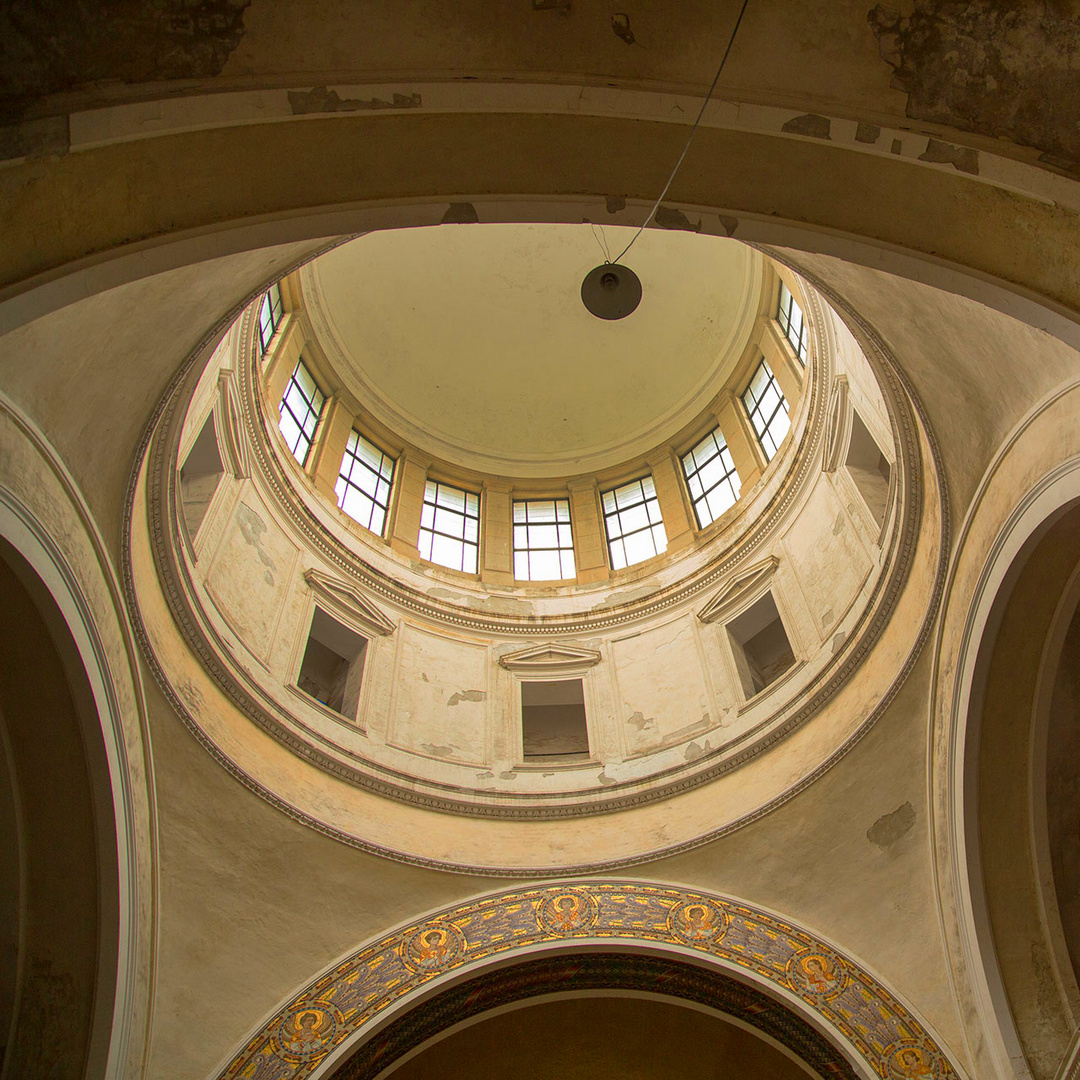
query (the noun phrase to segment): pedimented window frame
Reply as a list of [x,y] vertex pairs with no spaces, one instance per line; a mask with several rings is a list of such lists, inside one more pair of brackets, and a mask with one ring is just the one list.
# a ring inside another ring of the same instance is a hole
[[[589,674],[603,659],[603,654],[598,650],[560,643],[549,642],[506,653],[498,659],[499,665],[513,677],[513,703],[506,744],[514,749],[514,770],[548,772],[567,769],[596,768],[604,758],[604,734],[600,720],[600,703],[597,697],[595,681]],[[584,695],[588,753],[567,762],[560,762],[549,759],[530,759],[525,756],[522,720],[522,684],[528,682],[548,682],[581,680]]]

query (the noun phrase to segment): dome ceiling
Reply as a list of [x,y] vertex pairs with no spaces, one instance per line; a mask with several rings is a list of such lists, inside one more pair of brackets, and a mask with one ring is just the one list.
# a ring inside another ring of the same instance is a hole
[[[347,243],[310,264],[302,276],[307,311],[330,363],[349,390],[379,421],[434,456],[483,471],[518,476],[568,475],[612,466],[653,448],[697,416],[728,378],[752,332],[762,280],[762,256],[741,243],[683,232],[646,231],[626,259],[642,280],[645,295],[637,311],[619,322],[606,322],[589,314],[580,301],[580,280],[603,259],[597,231],[585,225],[486,225],[472,224],[376,232]],[[607,227],[602,235],[614,258],[634,234],[631,229]]]

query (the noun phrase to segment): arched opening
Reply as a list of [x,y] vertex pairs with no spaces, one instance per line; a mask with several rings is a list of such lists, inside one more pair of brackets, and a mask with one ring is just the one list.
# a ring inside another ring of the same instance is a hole
[[1080,716],[1077,712],[1077,666],[1080,661],[1080,622],[1077,618],[1080,505],[1069,500],[1040,522],[1013,558],[994,599],[980,645],[973,683],[969,751],[969,835],[977,842],[970,870],[977,890],[979,876],[985,896],[984,951],[992,950],[1001,979],[999,1018],[1014,1029],[1026,1064],[1035,1078],[1055,1076],[1071,1043],[1080,1007],[1076,961],[1080,939],[1076,894],[1080,873],[1080,842],[1075,831],[1080,820],[1080,765],[1075,752],[1080,741]]
[[438,1075],[449,1080],[496,1074],[510,1066],[534,1080],[571,1075],[585,1079],[623,1076],[639,1080],[677,1076],[692,1080],[740,1074],[766,1080],[798,1080],[823,1075],[853,1079],[861,1074],[834,1045],[792,1009],[750,985],[717,971],[700,967],[679,956],[632,952],[576,952],[545,956],[488,971],[435,994],[393,1020],[326,1074],[336,1080],[373,1080],[374,1076],[411,1080]]
[[116,832],[105,750],[91,686],[63,617],[41,579],[12,545],[0,539],[0,783],[0,1077],[104,1075],[112,1030],[119,928]]

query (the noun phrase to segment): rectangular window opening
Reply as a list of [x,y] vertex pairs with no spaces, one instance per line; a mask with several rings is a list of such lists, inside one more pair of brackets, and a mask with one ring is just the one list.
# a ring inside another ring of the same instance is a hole
[[845,464],[850,475],[872,515],[879,525],[883,523],[887,505],[891,467],[889,462],[882,452],[857,411],[853,410],[851,435]]
[[514,574],[516,579],[533,581],[573,579],[576,575],[569,504],[569,499],[549,499],[545,500],[518,500],[513,502],[513,542]]
[[611,568],[618,570],[663,553],[668,544],[654,485],[653,477],[649,475],[601,495]]
[[784,333],[800,361],[804,366],[807,358],[807,329],[801,309],[785,284],[781,282],[779,291],[777,319]]
[[367,644],[367,639],[339,622],[320,608],[315,608],[297,684],[301,690],[330,709],[351,720],[357,719]]
[[772,460],[790,427],[789,406],[766,359],[762,358],[743,396],[744,405],[768,462]]
[[771,592],[766,594],[726,625],[745,697],[750,698],[764,690],[795,664],[795,657]]
[[279,407],[279,428],[291,452],[300,465],[304,465],[312,446],[317,425],[326,399],[307,367],[301,358],[297,364],[287,386]]
[[189,536],[194,539],[205,517],[224,471],[219,449],[213,412],[211,412],[204,423],[180,470],[180,494],[182,511]]
[[429,480],[426,484],[421,513],[421,524],[418,540],[418,549],[424,559],[449,568],[471,574],[478,573],[479,529],[479,495],[444,484]]
[[384,535],[396,462],[354,429],[351,433],[343,457],[335,490],[339,507],[366,528],[380,536]]
[[546,759],[557,761],[568,761],[587,758],[589,754],[583,683],[581,679],[521,682],[523,750],[526,762]]
[[704,528],[716,520],[739,499],[741,484],[730,451],[720,430],[716,428],[681,458],[683,468],[699,528]]
[[283,315],[283,307],[279,283],[275,283],[264,295],[260,308],[259,315],[258,330],[261,354],[265,354],[277,329],[281,322]]

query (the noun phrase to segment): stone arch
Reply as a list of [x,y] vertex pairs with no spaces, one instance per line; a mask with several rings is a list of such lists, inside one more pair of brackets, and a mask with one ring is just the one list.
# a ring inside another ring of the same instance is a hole
[[[1055,1076],[1064,1058],[1076,1050],[1074,1031],[1080,998],[1063,934],[1046,840],[1046,728],[1063,645],[1077,606],[1077,552],[1080,535],[1080,466],[1072,424],[1061,422],[1074,406],[1075,384],[1062,388],[1027,416],[990,469],[960,534],[961,555],[947,589],[963,596],[963,604],[948,603],[938,646],[954,677],[943,685],[939,705],[945,726],[936,782],[941,848],[939,867],[955,882],[959,913],[955,931],[963,959],[955,962],[973,977],[973,1005],[979,1014],[1000,1076]],[[1062,436],[1057,449],[1071,449],[1072,455],[1039,476],[1041,444],[1051,430]],[[1011,487],[1024,493],[1002,504],[999,494]]]
[[[769,913],[728,898],[660,884],[614,880],[578,881],[518,889],[484,896],[403,925],[338,961],[276,1010],[221,1071],[220,1080],[254,1078],[280,1080],[328,1075],[375,1033],[431,995],[505,964],[563,953],[632,952],[664,956],[748,986],[761,1009],[776,1004],[825,1039],[836,1056],[836,1067],[861,1078],[924,1076],[947,1080],[961,1075],[938,1040],[908,1006],[853,959],[812,934]],[[479,990],[467,982],[466,1001]]]

